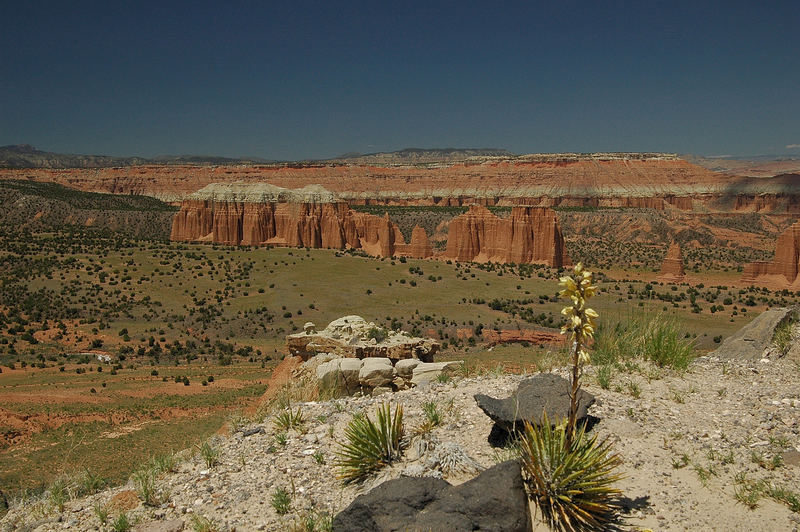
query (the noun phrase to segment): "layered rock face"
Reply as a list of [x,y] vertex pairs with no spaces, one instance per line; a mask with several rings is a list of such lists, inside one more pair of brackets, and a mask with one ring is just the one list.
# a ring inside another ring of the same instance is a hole
[[[413,230],[410,243],[406,243],[398,226],[389,219],[388,213],[381,217],[351,210],[346,203],[337,201],[335,196],[320,187],[309,187],[293,191],[269,185],[212,185],[185,201],[173,220],[171,239],[177,241],[202,241],[233,245],[270,245],[337,249],[354,248],[378,257],[405,256],[415,258],[429,258],[435,255],[425,230],[417,225]],[[545,207],[515,206],[508,218],[497,217],[485,207],[474,205],[466,213],[453,219],[450,223],[446,252],[441,256],[459,261],[535,263],[558,267],[570,264],[555,211]]]
[[537,263],[557,267],[571,264],[565,248],[563,237],[554,211],[548,208],[524,206],[513,207],[509,218],[505,219],[496,216],[483,206],[472,205],[466,213],[453,219],[450,223],[445,258],[461,261],[513,263]]
[[381,217],[350,210],[345,203],[282,203],[270,202],[262,203],[191,199],[185,201],[173,220],[171,239],[177,241],[206,241],[230,245],[270,245],[338,249],[350,248],[361,249],[372,255],[384,257],[393,256],[407,256],[415,258],[428,258],[434,254],[424,229],[418,227],[414,229],[411,244],[406,244],[399,228],[387,216]]
[[679,283],[685,281],[685,272],[683,266],[683,257],[681,248],[678,243],[673,242],[669,248],[665,258],[662,263],[660,274],[657,279],[660,281],[672,283]]
[[780,235],[776,244],[775,257],[771,262],[759,261],[747,264],[743,270],[742,281],[755,285],[762,286],[773,289],[780,289],[789,288],[796,289],[800,288],[800,280],[797,275],[800,270],[800,222],[796,222]]
[[71,169],[42,168],[0,169],[0,179],[19,179],[54,182],[85,191],[148,195],[170,202],[179,202],[212,183],[269,183],[289,189],[317,184],[323,186],[350,204],[373,204],[463,206],[472,204],[505,205],[665,208],[686,210],[743,211],[800,212],[800,174],[795,173],[759,178],[725,175],[690,163],[672,154],[597,153],[579,154],[482,155],[459,160],[444,158],[436,164],[413,164],[411,159],[378,158],[320,162],[219,166],[163,165],[150,164],[109,168]]

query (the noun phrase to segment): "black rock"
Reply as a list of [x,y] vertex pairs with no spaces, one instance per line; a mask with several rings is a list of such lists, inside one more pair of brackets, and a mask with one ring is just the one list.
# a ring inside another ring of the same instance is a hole
[[332,530],[344,532],[437,531],[468,531],[479,530],[503,532],[520,531],[529,531],[531,527],[529,508],[518,461],[507,461],[486,470],[472,480],[454,487],[442,479],[407,477],[386,481],[369,492],[358,497],[344,510],[335,516]]
[[[515,392],[509,398],[497,399],[478,393],[474,397],[479,407],[503,430],[509,433],[521,429],[524,420],[539,425],[545,411],[551,424],[568,417],[570,404],[569,395],[571,386],[569,381],[555,374],[540,374],[522,381]],[[581,389],[578,394],[577,423],[586,421],[589,407],[596,401],[593,395]]]
[[265,432],[263,427],[257,427],[244,430],[243,428],[242,433],[245,438],[246,437],[251,436],[257,434],[262,434]]

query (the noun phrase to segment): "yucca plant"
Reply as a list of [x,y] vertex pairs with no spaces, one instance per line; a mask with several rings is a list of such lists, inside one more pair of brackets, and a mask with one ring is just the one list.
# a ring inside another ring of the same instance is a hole
[[340,469],[339,477],[346,483],[361,481],[371,474],[398,459],[402,453],[404,445],[403,407],[398,405],[393,414],[390,404],[383,403],[377,410],[377,422],[373,422],[367,415],[355,415],[345,429],[346,443],[340,444],[340,449],[337,453],[338,458],[337,463]]
[[563,423],[552,427],[545,413],[541,425],[536,426],[526,423],[519,442],[524,473],[530,496],[541,511],[544,519],[553,529],[566,531],[597,530],[607,530],[614,517],[614,499],[621,491],[610,486],[622,477],[613,471],[622,463],[618,455],[610,452],[610,444],[606,439],[598,444],[596,436],[587,436],[583,424],[578,426],[572,436],[572,442],[568,442],[567,426]]
[[290,406],[276,415],[274,422],[277,427],[282,430],[287,431],[287,430],[300,427],[305,421],[304,416],[300,407],[293,411]]

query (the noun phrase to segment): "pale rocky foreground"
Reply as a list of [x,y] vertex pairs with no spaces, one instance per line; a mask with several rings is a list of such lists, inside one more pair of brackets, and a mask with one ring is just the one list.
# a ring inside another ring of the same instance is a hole
[[[744,472],[750,480],[766,479],[800,492],[800,368],[789,360],[734,362],[705,357],[698,359],[684,376],[642,365],[642,372],[614,375],[610,391],[600,389],[589,372],[584,387],[598,398],[589,413],[600,418],[594,430],[613,439],[627,478],[619,483],[631,507],[624,516],[625,527],[659,530],[800,530],[800,516],[783,504],[764,498],[753,511],[735,500],[736,474]],[[161,479],[170,492],[169,502],[156,509],[140,505],[128,513],[144,527],[178,520],[191,530],[191,514],[199,514],[215,521],[221,530],[282,530],[288,528],[298,514],[313,509],[334,514],[342,510],[358,495],[385,480],[405,474],[439,475],[441,467],[432,461],[432,451],[420,458],[416,444],[408,448],[404,460],[364,486],[343,486],[336,480],[335,453],[345,426],[355,412],[373,413],[384,400],[405,406],[407,432],[422,422],[422,403],[434,399],[446,413],[443,424],[433,430],[434,444],[451,449],[456,445],[483,468],[494,464],[496,452],[486,441],[492,427],[489,418],[478,408],[472,395],[479,393],[505,398],[524,377],[508,375],[484,376],[437,383],[378,397],[343,398],[330,401],[303,404],[306,433],[291,431],[285,446],[275,441],[276,428],[269,419],[216,442],[222,451],[219,465],[208,469],[198,455],[179,464],[177,472]],[[30,501],[12,508],[0,524],[0,530],[111,530],[100,525],[93,505],[126,498],[125,492],[135,488],[131,484],[68,503],[63,513],[47,509],[44,502]],[[294,492],[291,513],[280,517],[270,505],[271,493],[279,486]],[[767,460],[780,453],[784,463],[772,471],[753,462],[753,451]],[[466,470],[443,478],[457,485],[477,474]],[[637,384],[642,395],[633,397]]]

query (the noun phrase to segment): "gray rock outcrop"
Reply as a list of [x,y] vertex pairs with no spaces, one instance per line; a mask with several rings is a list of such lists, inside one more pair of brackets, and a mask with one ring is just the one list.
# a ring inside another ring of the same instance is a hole
[[[557,420],[567,418],[569,414],[570,398],[569,400],[570,385],[569,381],[555,374],[540,374],[522,381],[515,392],[509,398],[498,399],[478,393],[474,397],[479,407],[502,429],[510,433],[521,428],[525,420],[535,424],[541,424],[542,414],[546,413],[550,422],[554,424]],[[578,406],[577,419],[580,424],[587,417],[588,409],[596,400],[593,395],[581,389],[578,394]]]
[[353,532],[375,532],[404,530],[469,531],[479,530],[500,532],[527,531],[531,529],[530,512],[518,461],[507,461],[492,467],[466,483],[454,487],[444,480],[428,477],[404,477],[384,482],[369,492],[358,497],[333,519],[333,530]]
[[765,350],[772,344],[775,329],[791,316],[796,309],[783,307],[768,310],[764,312],[731,336],[725,339],[719,348],[709,354],[723,359],[758,360],[762,358]]

